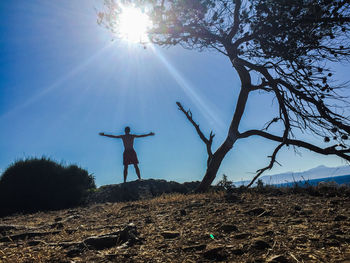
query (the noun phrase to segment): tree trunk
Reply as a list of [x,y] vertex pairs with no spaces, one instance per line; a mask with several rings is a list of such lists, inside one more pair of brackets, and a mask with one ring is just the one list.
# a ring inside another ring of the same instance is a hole
[[203,192],[207,191],[215,178],[222,162],[227,153],[231,150],[239,134],[238,129],[240,121],[244,112],[250,90],[251,84],[251,80],[249,72],[246,68],[235,61],[236,60],[231,59],[232,62],[240,78],[242,84],[235,111],[230,126],[227,137],[224,142],[219,148],[213,155],[209,163],[208,162],[206,173],[198,188],[197,187],[196,192]]
[[227,139],[218,150],[214,153],[210,162],[207,167],[207,169],[205,175],[200,184],[196,190],[196,192],[204,192],[208,190],[213,181],[216,177],[218,170],[224,158],[228,152],[229,152],[233,145],[233,141],[231,141]]

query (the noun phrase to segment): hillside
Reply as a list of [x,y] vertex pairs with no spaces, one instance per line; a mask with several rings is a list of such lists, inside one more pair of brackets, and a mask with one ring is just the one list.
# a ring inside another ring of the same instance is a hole
[[[337,176],[350,175],[350,166],[348,165],[336,167],[329,167],[322,165],[313,168],[305,171],[299,172],[288,172],[277,174],[261,176],[259,179],[263,181],[266,184],[282,184],[288,182],[293,182],[309,180],[315,179],[328,178],[336,177]],[[233,182],[238,186],[242,185],[246,185],[251,181],[250,180],[246,181]]]
[[249,190],[228,195],[223,192],[200,194],[171,194],[141,201],[95,204],[79,208],[26,215],[11,216],[0,219],[0,262],[215,262],[335,262],[350,263],[350,197],[346,196],[323,197],[300,194]]

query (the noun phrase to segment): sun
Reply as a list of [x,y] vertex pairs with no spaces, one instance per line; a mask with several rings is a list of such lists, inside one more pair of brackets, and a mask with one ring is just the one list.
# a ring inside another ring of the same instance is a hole
[[148,42],[149,39],[147,35],[147,30],[152,26],[152,22],[149,17],[138,8],[130,7],[124,7],[119,17],[119,33],[121,38],[129,42],[135,43],[140,42],[145,43],[143,42]]

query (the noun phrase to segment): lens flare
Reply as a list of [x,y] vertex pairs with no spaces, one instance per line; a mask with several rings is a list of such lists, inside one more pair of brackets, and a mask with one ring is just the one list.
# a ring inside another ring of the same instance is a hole
[[147,30],[152,26],[152,22],[149,17],[138,8],[130,7],[124,7],[119,17],[119,28],[118,30],[122,39],[135,43],[139,42],[143,43],[148,41]]

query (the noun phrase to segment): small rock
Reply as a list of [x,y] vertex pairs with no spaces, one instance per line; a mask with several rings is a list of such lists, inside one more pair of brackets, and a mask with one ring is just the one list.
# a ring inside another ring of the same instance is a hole
[[335,235],[344,235],[345,233],[340,229],[335,229],[334,232]]
[[265,260],[261,258],[253,258],[255,259],[248,260],[247,263],[265,263]]
[[6,232],[12,230],[17,230],[18,228],[17,226],[13,225],[0,225],[0,234],[5,235]]
[[74,246],[76,248],[78,248],[85,247],[83,243],[81,242],[61,242],[56,244],[64,249],[67,248]]
[[165,238],[170,239],[175,238],[181,235],[179,234],[181,233],[174,231],[165,231],[160,234]]
[[167,244],[162,244],[160,245],[155,248],[163,250],[169,247],[169,245]]
[[58,223],[54,223],[50,225],[51,229],[55,228],[58,229],[62,229],[64,226],[62,222],[56,222]]
[[239,202],[242,200],[238,197],[239,196],[233,193],[227,193],[225,196],[225,200],[230,203],[234,203]]
[[300,210],[300,215],[309,216],[313,214],[313,211],[310,209],[305,209],[301,211]]
[[203,257],[210,260],[221,261],[225,260],[227,258],[227,254],[224,250],[224,247],[219,246],[221,247],[216,247],[208,250],[203,253]]
[[241,249],[234,249],[230,251],[232,252],[231,253],[238,256],[243,255],[245,252]]
[[61,217],[57,217],[53,220],[56,222],[62,221],[63,218]]
[[255,240],[254,245],[253,243],[252,248],[259,250],[263,250],[271,247],[266,241],[258,239],[259,240]]
[[194,245],[181,248],[184,250],[182,251],[197,251],[204,250],[206,248],[206,244],[202,244],[198,245]]
[[105,249],[110,248],[116,245],[119,240],[119,236],[115,235],[110,235],[108,236],[96,236],[90,237],[84,240],[84,243],[91,249],[101,250]]
[[153,222],[151,218],[152,217],[146,217],[145,220],[145,224],[148,224],[153,223]]
[[337,215],[334,219],[334,221],[342,221],[347,220],[347,216],[341,215]]
[[110,260],[115,260],[121,255],[115,254],[106,254],[105,256],[104,254],[105,258],[106,258]]
[[176,222],[182,221],[182,218],[178,216],[176,216],[174,217],[175,221],[178,221]]
[[248,233],[240,233],[242,234],[238,234],[233,237],[236,239],[244,239],[249,237],[251,235]]
[[45,242],[41,240],[31,240],[30,242],[29,240],[27,244],[30,246],[36,246],[41,244],[45,244]]
[[294,208],[295,211],[301,211],[302,207],[298,205],[295,205]]
[[269,263],[289,263],[290,261],[283,255],[275,255],[271,257],[266,261]]
[[330,203],[332,206],[337,205],[341,202],[340,201],[339,199],[332,199],[334,200],[330,200]]
[[262,235],[267,236],[273,236],[274,234],[275,233],[271,230],[269,230],[263,233],[265,234]]
[[337,240],[331,240],[324,242],[324,246],[336,247],[340,247],[341,245],[339,241]]
[[298,225],[303,223],[304,221],[301,219],[294,219],[290,220],[290,223],[294,225]]
[[100,250],[112,247],[121,244],[126,243],[130,246],[140,241],[138,237],[137,236],[138,234],[136,230],[136,226],[132,223],[128,225],[123,229],[119,231],[115,232],[105,235],[97,236],[93,236],[86,239],[85,239],[83,243],[87,246],[92,249]]
[[68,234],[72,234],[78,230],[76,229],[65,229],[65,232]]
[[223,225],[218,229],[226,233],[237,232],[238,230],[237,226],[236,226],[232,224],[227,224]]
[[70,258],[78,256],[82,253],[82,250],[79,248],[73,248],[69,250],[66,252],[67,257],[71,257]]

